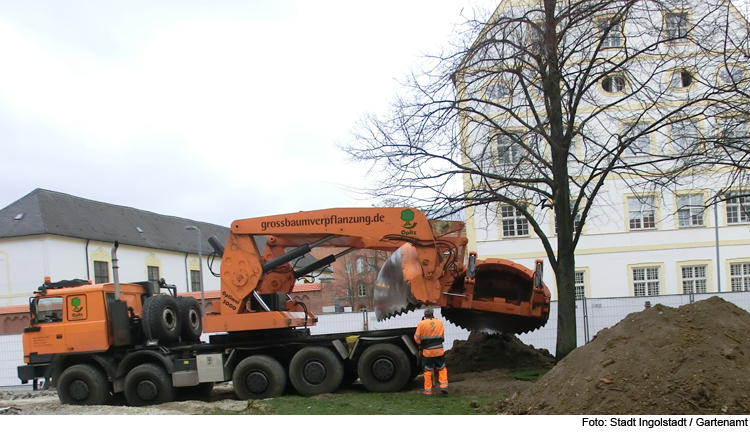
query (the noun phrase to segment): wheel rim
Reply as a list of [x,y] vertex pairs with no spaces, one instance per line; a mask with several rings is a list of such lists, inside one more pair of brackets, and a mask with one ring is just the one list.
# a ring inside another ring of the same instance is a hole
[[90,390],[87,384],[82,380],[74,380],[69,386],[69,392],[72,398],[78,401],[85,400],[89,396]]
[[391,379],[394,375],[396,371],[395,365],[391,359],[384,357],[380,357],[374,361],[371,367],[373,376],[377,379],[381,381],[387,381]]
[[189,310],[189,317],[190,325],[191,329],[196,330],[200,329],[199,328],[200,320],[200,316],[198,312],[194,309]]
[[255,394],[260,394],[266,391],[268,388],[269,383],[266,374],[260,371],[253,371],[248,374],[245,380],[245,383],[249,391]]
[[150,401],[156,398],[158,394],[158,389],[156,385],[153,381],[149,380],[143,380],[138,383],[136,388],[136,392],[139,398],[145,401]]
[[312,360],[307,362],[304,366],[303,372],[303,376],[306,381],[311,384],[318,384],[322,383],[325,379],[327,375],[326,366],[321,362],[316,360]]
[[168,308],[163,310],[163,316],[164,324],[169,331],[174,331],[176,327],[176,317],[175,312],[171,309]]

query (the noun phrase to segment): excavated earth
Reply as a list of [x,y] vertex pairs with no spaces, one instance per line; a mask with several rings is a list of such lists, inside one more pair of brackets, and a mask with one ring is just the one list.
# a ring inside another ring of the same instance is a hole
[[591,342],[573,351],[530,388],[482,408],[485,413],[523,414],[750,414],[750,314],[717,296],[676,309],[660,305],[629,315],[613,327],[600,331]]
[[554,357],[545,349],[536,349],[532,346],[524,344],[514,334],[504,334],[488,335],[472,331],[466,341],[455,341],[452,348],[446,352],[446,365],[451,373],[463,373],[478,372],[499,369],[513,370],[532,369],[548,369],[553,367],[555,363]]

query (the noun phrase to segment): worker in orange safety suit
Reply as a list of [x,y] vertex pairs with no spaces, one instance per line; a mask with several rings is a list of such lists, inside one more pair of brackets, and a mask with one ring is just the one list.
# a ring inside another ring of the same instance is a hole
[[424,394],[432,394],[433,374],[433,369],[439,369],[439,376],[440,390],[443,395],[448,395],[448,380],[443,347],[444,337],[444,327],[441,320],[434,318],[434,312],[432,307],[427,307],[424,312],[424,317],[419,323],[416,329],[414,338],[422,351],[422,359],[424,370]]

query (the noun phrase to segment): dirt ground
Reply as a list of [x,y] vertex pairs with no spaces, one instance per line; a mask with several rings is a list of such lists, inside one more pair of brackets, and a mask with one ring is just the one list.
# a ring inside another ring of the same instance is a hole
[[573,351],[530,388],[484,409],[488,413],[513,414],[649,414],[654,415],[677,414],[750,414],[750,313],[718,297],[713,298],[676,308],[658,305],[630,315],[611,328],[600,331],[591,342]]
[[[198,415],[224,411],[240,412],[248,408],[248,402],[235,399],[230,382],[216,386],[210,398],[202,400],[187,399],[148,407],[131,407],[122,405],[100,406],[82,406],[62,405],[54,391],[20,392],[0,392],[0,415],[181,415],[185,414]],[[496,369],[474,373],[450,374],[450,386],[452,395],[490,395],[497,394],[498,398],[503,395],[524,390],[533,384],[529,382],[516,380],[510,376],[507,370]],[[423,379],[417,378],[408,385],[407,391],[421,392]],[[355,384],[352,388],[337,392],[364,392],[363,388]],[[263,407],[255,402],[254,407]]]

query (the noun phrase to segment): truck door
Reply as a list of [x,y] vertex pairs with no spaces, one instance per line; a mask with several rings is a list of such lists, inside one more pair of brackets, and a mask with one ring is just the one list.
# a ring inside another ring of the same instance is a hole
[[36,353],[42,355],[66,352],[67,348],[65,338],[65,326],[63,322],[63,297],[47,297],[36,300],[36,317],[33,326],[39,329],[24,333],[24,347],[30,353]]
[[106,350],[109,346],[109,338],[107,328],[106,315],[103,304],[103,294],[99,292],[64,295],[65,329],[66,352],[82,352],[100,350]]

